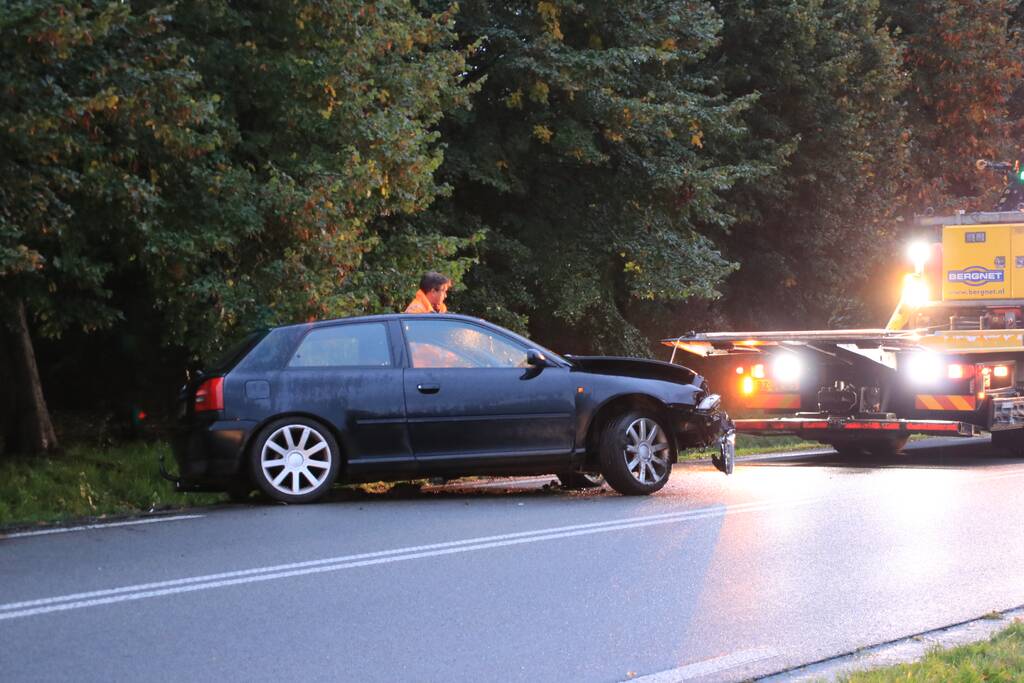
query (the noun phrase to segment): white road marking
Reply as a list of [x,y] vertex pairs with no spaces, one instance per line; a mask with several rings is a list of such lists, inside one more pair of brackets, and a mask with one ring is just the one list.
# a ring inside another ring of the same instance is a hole
[[631,682],[656,683],[673,683],[684,681],[717,673],[739,666],[775,657],[778,653],[768,648],[756,648],[754,649],[738,651],[730,654],[698,662],[674,669],[630,679]]
[[103,523],[86,525],[74,527],[63,527],[5,534],[0,534],[0,540],[74,532],[88,530],[139,525],[201,518],[206,515],[182,515],[163,517],[159,517],[120,522]]
[[[816,496],[772,501],[744,503],[728,507],[723,505],[680,512],[635,517],[468,539],[277,565],[143,584],[9,603],[0,605],[0,621],[102,605],[257,582],[468,552],[580,536],[711,518],[744,513],[786,509],[823,501],[834,500],[836,496]],[[1024,477],[1024,471],[977,476],[971,481]]]
[[187,592],[396,562],[608,532],[683,522],[742,513],[787,508],[822,501],[826,498],[818,496],[772,502],[739,504],[731,507],[719,506],[686,511],[551,528],[402,548],[206,575],[10,603],[0,604],[0,621],[66,610]]

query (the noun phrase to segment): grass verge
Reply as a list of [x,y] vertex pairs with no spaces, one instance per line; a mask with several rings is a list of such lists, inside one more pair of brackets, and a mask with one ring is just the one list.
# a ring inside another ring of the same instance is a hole
[[[739,434],[736,441],[737,451],[737,456],[742,456],[766,453],[807,450],[811,450],[826,447],[817,442],[803,440],[795,436],[762,436]],[[710,446],[703,451],[699,449],[687,449],[680,452],[679,461],[704,459],[709,458],[714,447]]]
[[856,673],[842,679],[851,683],[879,683],[917,681],[1007,682],[1024,680],[1024,623],[1018,621],[1007,628],[995,634],[988,640],[961,646],[946,650],[934,650],[917,662]]
[[171,461],[169,446],[165,443],[137,443],[105,447],[72,446],[59,457],[6,457],[0,460],[0,527],[41,522],[50,522],[210,504],[227,499],[223,494],[181,494],[174,491],[173,485],[160,477],[157,462],[162,453]]

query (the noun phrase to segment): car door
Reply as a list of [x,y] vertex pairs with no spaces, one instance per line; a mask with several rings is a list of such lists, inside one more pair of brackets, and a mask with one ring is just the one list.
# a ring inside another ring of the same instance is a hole
[[527,346],[493,328],[462,320],[427,316],[401,319],[410,366],[405,371],[404,386],[410,440],[418,463],[427,470],[449,463],[467,467],[476,464],[485,469],[503,462],[514,466],[566,461],[573,448],[575,400],[568,367],[535,367],[527,365]]
[[327,420],[339,433],[348,468],[353,473],[363,470],[379,470],[397,474],[412,474],[415,464],[406,429],[402,370],[390,343],[387,322],[373,321],[317,326],[309,331],[298,345],[281,376],[286,391],[279,412],[307,413]]

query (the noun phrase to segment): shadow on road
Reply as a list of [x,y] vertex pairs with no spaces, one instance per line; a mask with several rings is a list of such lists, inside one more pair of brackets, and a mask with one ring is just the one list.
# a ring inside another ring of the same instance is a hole
[[555,478],[534,477],[536,478],[460,480],[455,480],[442,485],[420,484],[414,482],[380,483],[346,486],[334,489],[322,498],[322,503],[365,502],[392,500],[465,500],[493,498],[533,499],[550,498],[590,498],[616,495],[607,486],[582,491],[566,490],[559,487]]
[[743,466],[789,467],[827,467],[864,469],[887,468],[979,468],[1003,465],[1015,465],[1024,463],[1024,458],[1009,455],[1003,450],[994,448],[988,439],[973,438],[960,440],[948,439],[923,441],[910,444],[905,451],[897,455],[880,457],[867,454],[855,456],[842,456],[838,452],[799,454],[748,459],[743,460]]

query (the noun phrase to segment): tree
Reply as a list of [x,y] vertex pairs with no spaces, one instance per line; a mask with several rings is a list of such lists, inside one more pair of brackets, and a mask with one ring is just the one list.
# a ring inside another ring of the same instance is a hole
[[430,212],[429,219],[454,226],[465,235],[487,231],[460,307],[522,330],[528,326],[535,335],[565,350],[647,354],[647,341],[628,317],[635,303],[717,296],[717,286],[733,268],[711,241],[731,219],[720,198],[738,176],[763,174],[763,166],[743,159],[722,160],[720,149],[741,133],[738,115],[750,99],[711,94],[715,80],[700,68],[721,24],[708,3],[671,0],[572,2],[567,0],[504,2],[473,0],[462,5],[455,25],[463,47],[473,49],[467,76],[481,86],[470,111],[449,117],[441,127],[448,147],[441,177],[453,186],[453,195]]
[[[0,50],[5,68],[0,74],[0,91],[4,95],[0,109],[0,279],[3,303],[13,323],[7,330],[12,375],[16,380],[15,415],[4,441],[9,450],[40,451],[56,449],[57,442],[39,382],[30,332],[30,318],[41,336],[56,337],[72,326],[93,330],[110,325],[120,314],[109,302],[107,279],[115,268],[133,257],[133,237],[146,232],[159,200],[140,165],[139,146],[202,148],[216,144],[217,131],[208,129],[213,110],[209,99],[197,94],[198,77],[183,62],[178,43],[164,36],[165,18],[154,12],[135,14],[123,3],[56,3],[29,0],[5,4],[0,10]],[[127,233],[126,217],[136,217]]]
[[[394,304],[381,296],[374,280],[361,266],[364,255],[374,253],[380,270],[388,266],[387,226],[426,208],[441,190],[433,177],[442,157],[435,126],[445,111],[465,104],[466,90],[460,82],[464,55],[450,49],[452,16],[449,9],[425,16],[404,0],[375,2],[311,0],[299,3],[255,2],[240,4],[223,1],[180,3],[173,32],[194,47],[195,67],[216,99],[229,131],[225,144],[212,155],[213,166],[194,194],[187,179],[173,206],[189,208],[165,214],[159,242],[151,240],[145,268],[156,276],[155,295],[168,316],[167,331],[192,349],[207,349],[237,328],[380,311]],[[461,245],[433,235],[425,239],[440,250],[437,266],[449,261]]]
[[908,2],[886,0],[883,6],[900,32],[900,40],[904,47],[904,64],[910,79],[908,90],[911,159],[913,172],[906,210],[908,214],[932,209],[940,214],[953,209],[990,210],[1003,184],[999,175],[977,173],[974,167],[976,158],[1017,159],[1022,153],[1020,118],[1008,116],[1011,100],[1021,78],[1023,59],[1019,31],[1009,26],[1011,14],[1019,8],[1017,0],[915,0]]
[[725,242],[727,255],[742,265],[729,282],[728,314],[736,327],[841,326],[862,322],[865,313],[861,289],[870,282],[875,264],[893,250],[895,219],[901,208],[907,160],[900,53],[887,27],[880,25],[876,0],[724,0],[716,4],[724,20],[723,38],[714,68],[730,98],[758,94],[757,102],[743,114],[750,132],[735,151],[737,158],[756,153],[779,161],[780,171],[770,178],[739,184],[729,197],[740,219]]
[[[112,326],[162,329],[165,341],[196,353],[213,350],[240,328],[372,309],[367,291],[346,282],[366,253],[382,247],[376,226],[424,209],[440,190],[432,175],[442,158],[433,127],[447,108],[462,104],[463,55],[451,49],[451,14],[423,15],[404,0],[275,3],[183,2],[172,9],[147,3],[22,1],[0,6],[0,49],[5,65],[0,80],[0,278],[4,300],[19,322],[7,343],[18,375],[33,389],[16,402],[45,425],[40,432],[6,439],[8,450],[41,451],[56,446],[32,360],[30,326],[39,337],[57,337],[71,328],[92,331]],[[124,310],[147,310],[143,319],[122,320]],[[446,243],[451,258],[461,242]]]

